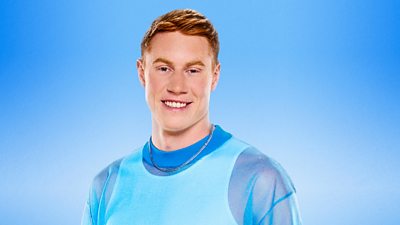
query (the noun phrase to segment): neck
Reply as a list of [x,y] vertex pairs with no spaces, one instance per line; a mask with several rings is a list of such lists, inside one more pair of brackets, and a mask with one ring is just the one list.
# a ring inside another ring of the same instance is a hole
[[179,130],[168,130],[161,128],[158,124],[153,121],[152,136],[152,141],[155,146],[160,149],[166,151],[172,151],[180,149],[186,147],[195,143],[203,138],[209,134],[211,130],[211,124],[209,120],[201,122],[187,128]]

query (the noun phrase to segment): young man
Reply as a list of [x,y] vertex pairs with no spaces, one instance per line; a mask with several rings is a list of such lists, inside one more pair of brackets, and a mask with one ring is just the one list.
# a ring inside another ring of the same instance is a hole
[[185,225],[189,224],[204,225],[253,224],[272,225],[296,225],[301,224],[296,203],[295,190],[288,176],[278,164],[251,146],[239,140],[218,126],[213,125],[209,119],[209,105],[210,95],[218,83],[220,72],[218,57],[219,45],[217,32],[207,18],[193,10],[174,10],[156,19],[145,35],[141,44],[142,56],[136,63],[140,82],[144,87],[146,99],[152,115],[152,132],[150,140],[131,154],[113,163],[95,177],[82,221],[82,225],[101,225],[105,224],[130,225]]

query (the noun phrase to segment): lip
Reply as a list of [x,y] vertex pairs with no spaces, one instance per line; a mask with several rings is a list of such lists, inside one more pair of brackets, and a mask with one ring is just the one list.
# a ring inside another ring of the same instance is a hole
[[[161,100],[163,106],[167,109],[173,111],[180,111],[185,110],[189,107],[192,102],[190,101],[181,100],[171,99],[165,99]],[[164,103],[167,102],[172,102],[183,103],[187,105],[185,106],[180,108],[176,108],[168,106],[168,105]]]
[[193,102],[189,101],[182,100],[170,99],[162,99],[161,102],[163,102],[163,103],[168,101],[171,102],[175,102],[189,104]]

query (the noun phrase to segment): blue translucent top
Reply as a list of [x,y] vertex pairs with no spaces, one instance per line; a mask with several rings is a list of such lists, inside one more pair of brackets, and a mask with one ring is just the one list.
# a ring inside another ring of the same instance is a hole
[[[287,174],[279,164],[251,146],[244,143],[240,145],[245,147],[233,158],[232,169],[225,169],[221,172],[218,168],[213,170],[217,174],[228,174],[226,189],[220,189],[227,197],[226,199],[229,213],[237,224],[288,225],[297,225],[301,223],[298,211],[294,187]],[[128,199],[126,189],[122,184],[129,183],[130,186],[135,186],[139,189],[141,182],[146,182],[139,173],[130,173],[124,172],[133,161],[128,156],[116,161],[96,176],[93,182],[90,195],[83,215],[82,224],[88,224],[92,225],[103,224],[105,216],[115,218],[112,214],[117,211],[124,211],[119,207],[130,204],[114,203],[119,199]],[[150,159],[148,148],[149,143],[152,149],[153,158],[157,165],[165,168],[179,166],[197,153],[207,140],[208,136],[188,147],[169,152],[158,149],[150,142],[140,149],[139,162],[147,173],[154,177],[165,177],[162,184],[166,183],[178,174],[197,174],[190,169],[197,164],[205,165],[213,156],[218,154],[223,155],[233,151],[235,147],[226,150],[227,143],[233,142],[235,138],[229,133],[223,130],[220,126],[216,126],[212,139],[205,149],[187,166],[176,172],[163,172],[154,167]],[[193,178],[191,181],[180,180],[179,187],[184,186],[184,182],[193,182]],[[143,201],[150,201],[142,199],[140,194],[134,199],[127,202],[134,202],[138,197]],[[136,170],[141,167],[130,167],[129,171]],[[164,191],[164,196],[168,195],[168,191]],[[179,216],[188,217],[188,213]],[[200,189],[207,189],[204,184]],[[225,149],[226,153],[218,149]],[[134,217],[128,221],[135,221]],[[131,184],[131,180],[137,180]],[[154,207],[161,205],[157,203]],[[135,195],[131,193],[129,197]],[[225,201],[222,197],[220,201]],[[176,205],[172,201],[171,205]]]

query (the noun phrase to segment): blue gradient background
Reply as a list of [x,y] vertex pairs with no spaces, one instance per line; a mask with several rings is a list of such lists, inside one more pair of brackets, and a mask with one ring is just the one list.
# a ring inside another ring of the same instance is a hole
[[60,0],[22,1],[0,0],[0,170],[1,174],[0,197],[1,224],[60,225],[79,224],[91,180],[107,164],[146,142],[150,133],[150,115],[144,99],[144,92],[137,79],[134,62],[140,55],[139,43],[145,31],[156,16],[176,8],[194,8],[208,16],[220,32],[222,75],[218,88],[213,94],[211,106],[212,121],[257,147],[282,164],[291,176],[296,186],[304,224],[313,225],[400,224],[400,22],[400,1],[339,0],[317,1],[190,1],[92,1]]

